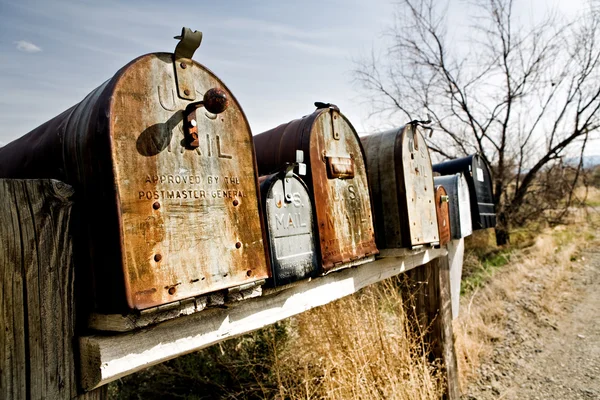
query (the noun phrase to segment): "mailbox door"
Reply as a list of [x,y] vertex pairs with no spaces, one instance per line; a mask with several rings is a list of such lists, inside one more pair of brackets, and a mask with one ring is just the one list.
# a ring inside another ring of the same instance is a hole
[[483,229],[493,227],[496,225],[495,205],[494,207],[491,175],[488,166],[482,158],[477,154],[472,157],[472,182],[477,204],[478,218],[475,220],[473,225],[474,229]]
[[396,179],[401,184],[397,186],[399,196],[406,204],[406,215],[400,217],[406,219],[409,227],[408,237],[411,246],[439,242],[439,236],[437,222],[432,170],[428,147],[418,127],[409,124],[405,126],[402,132],[400,145],[396,147]]
[[[273,281],[275,286],[284,285],[299,280],[315,276],[317,271],[317,257],[315,249],[315,238],[313,232],[313,222],[311,198],[305,185],[297,176],[287,177],[275,173],[262,184],[266,186],[264,200],[271,259]],[[289,195],[287,201],[285,194]],[[286,185],[284,189],[284,180]]]
[[[451,238],[454,239],[460,239],[462,231],[461,222],[461,214],[459,204],[459,180],[460,174],[453,174],[455,175],[441,176],[434,177],[434,187],[443,186],[449,199],[448,206],[450,224]],[[469,201],[468,197],[466,201]]]
[[472,225],[472,218],[470,197],[470,193],[466,178],[463,173],[457,174],[458,178],[458,205],[460,221],[460,233],[461,237],[465,237],[471,235],[473,230]]
[[310,162],[309,169],[314,197],[323,269],[329,270],[341,264],[357,260],[377,253],[371,210],[371,203],[362,147],[354,128],[339,111],[332,109],[321,110],[310,131]]
[[129,308],[142,309],[266,278],[268,274],[259,205],[252,137],[246,118],[232,94],[217,77],[198,63],[191,66],[197,97],[201,99],[205,92],[213,87],[223,89],[230,100],[229,108],[216,116],[201,108],[197,110],[199,148],[187,149],[183,140],[183,111],[190,102],[178,97],[172,55],[161,53],[141,57],[124,69],[114,89],[110,111],[111,148],[121,216],[124,274]]
[[446,191],[444,187],[440,185],[435,188],[435,199],[437,218],[437,223],[439,230],[439,242],[440,246],[443,246],[450,241],[451,237],[451,229],[449,215],[448,199]]

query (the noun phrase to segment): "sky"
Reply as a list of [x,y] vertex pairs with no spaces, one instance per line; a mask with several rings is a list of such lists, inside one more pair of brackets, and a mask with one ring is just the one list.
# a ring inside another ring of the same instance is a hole
[[[314,111],[314,101],[330,102],[338,105],[360,134],[388,129],[390,123],[377,116],[372,118],[370,106],[352,76],[356,60],[386,48],[384,32],[393,22],[394,2],[387,0],[344,1],[340,0],[278,0],[183,1],[173,2],[162,1],[22,0],[14,1],[0,0],[0,146],[14,140],[77,103],[131,60],[140,55],[153,52],[173,52],[177,41],[173,39],[186,26],[203,32],[203,42],[193,58],[217,74],[237,98],[245,112],[254,135]],[[450,10],[453,25],[468,24],[469,12],[466,1],[454,1]],[[570,13],[582,6],[584,0],[555,0],[555,4],[563,13]],[[550,3],[542,0],[528,0],[516,9],[523,13],[544,9]],[[600,154],[600,142],[591,145],[588,154]]]

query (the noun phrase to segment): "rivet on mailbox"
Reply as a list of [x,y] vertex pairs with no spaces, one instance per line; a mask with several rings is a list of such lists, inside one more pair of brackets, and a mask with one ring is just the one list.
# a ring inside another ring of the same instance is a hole
[[191,59],[203,35],[185,28],[174,53],[155,53],[142,56],[131,62],[75,106],[0,150],[0,177],[23,178],[55,178],[75,186],[77,197],[76,203],[83,231],[75,244],[85,258],[77,260],[78,278],[87,277],[96,312],[113,314],[142,310],[216,291],[263,283],[269,276],[259,203],[252,135],[246,118],[239,104],[221,80],[206,68]]
[[440,163],[433,166],[433,170],[443,175],[449,175],[459,173],[463,173],[466,179],[469,188],[471,203],[471,213],[473,230],[484,229],[494,227],[496,223],[495,207],[493,197],[491,172],[488,163],[478,154],[474,154],[466,157]]
[[432,172],[429,151],[418,124],[412,124],[380,133],[371,134],[361,138],[365,150],[369,180],[374,205],[377,234],[377,244],[380,249],[412,248],[428,244],[439,244],[439,238]]
[[318,269],[317,253],[315,249],[315,237],[313,229],[313,208],[308,189],[300,177],[293,172],[294,168],[298,168],[299,174],[303,174],[304,168],[302,151],[298,151],[298,162],[286,165],[280,172],[267,176],[260,177],[261,185],[261,195],[267,230],[267,237],[271,258],[272,278],[272,286],[279,286],[303,279],[316,276]]
[[444,186],[450,199],[449,204],[449,210],[452,239],[459,239],[468,236],[472,234],[472,226],[470,204],[469,189],[465,177],[460,173],[452,175],[434,177],[434,184]]
[[439,245],[443,246],[449,242],[451,238],[451,229],[449,215],[449,198],[445,189],[444,186],[439,185],[435,187],[435,200],[436,206],[437,222],[439,233]]
[[296,158],[296,150],[302,150],[306,159],[306,174],[305,181],[314,204],[319,256],[322,268],[326,271],[357,265],[373,260],[378,251],[375,244],[369,190],[365,168],[363,152],[358,136],[350,123],[340,112],[336,106],[325,103],[315,103],[317,110],[310,115],[279,126],[254,137],[259,174],[269,174],[279,170],[285,163],[294,162]]

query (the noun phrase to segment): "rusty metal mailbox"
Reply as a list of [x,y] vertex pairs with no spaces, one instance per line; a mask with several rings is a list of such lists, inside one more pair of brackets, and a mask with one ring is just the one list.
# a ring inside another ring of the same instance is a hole
[[78,261],[78,279],[84,278],[93,296],[93,310],[103,313],[119,313],[146,309],[215,291],[264,281],[269,275],[259,206],[258,187],[251,131],[242,109],[230,91],[217,76],[191,58],[202,38],[202,33],[184,29],[174,54],[168,53],[147,54],[132,61],[78,104],[0,150],[0,177],[19,178],[56,178],[75,186],[77,198],[75,202],[82,231],[75,244],[84,257]]
[[358,136],[350,123],[335,106],[316,102],[317,110],[309,115],[282,125],[254,137],[258,168],[261,175],[273,173],[281,168],[285,163],[296,161],[296,150],[302,150],[306,156],[306,184],[313,199],[319,255],[322,268],[326,271],[359,264],[372,260],[378,252],[375,243],[369,190],[362,149]]
[[433,180],[429,151],[418,124],[408,124],[404,126],[381,133],[371,134],[361,138],[365,151],[369,176],[369,182],[373,196],[377,234],[377,243],[379,248],[410,248],[426,244],[437,244],[439,240]]
[[495,205],[494,205],[491,174],[489,166],[485,160],[478,154],[474,154],[463,158],[448,161],[433,165],[433,170],[443,175],[449,175],[459,173],[463,173],[467,181],[470,195],[471,205],[472,226],[474,230],[490,228],[496,225]]
[[261,196],[266,223],[272,273],[272,286],[279,286],[303,279],[316,276],[318,269],[318,262],[315,247],[315,237],[313,233],[313,215],[312,204],[308,189],[302,180],[293,173],[293,164],[278,173],[260,178],[261,182]]
[[436,206],[437,222],[439,234],[439,245],[442,246],[446,245],[451,239],[451,229],[449,213],[449,198],[445,189],[443,185],[435,185],[435,202]]
[[449,199],[449,205],[450,223],[452,235],[452,239],[459,239],[468,236],[472,234],[472,226],[469,190],[466,179],[462,173],[451,175],[434,177],[434,185],[443,185],[447,192]]

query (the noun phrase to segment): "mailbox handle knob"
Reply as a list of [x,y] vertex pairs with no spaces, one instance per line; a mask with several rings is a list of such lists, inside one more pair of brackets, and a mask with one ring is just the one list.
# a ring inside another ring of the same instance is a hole
[[229,104],[229,100],[226,93],[223,89],[217,88],[210,88],[204,95],[203,99],[204,107],[211,113],[215,114],[219,114],[223,112],[228,108]]
[[202,101],[190,103],[187,106],[184,113],[185,117],[185,125],[186,147],[190,149],[196,148],[199,146],[198,137],[198,133],[196,111],[197,108],[204,107],[209,112],[213,114],[219,114],[225,111],[229,105],[229,100],[227,94],[223,89],[217,88],[210,88],[204,95]]

